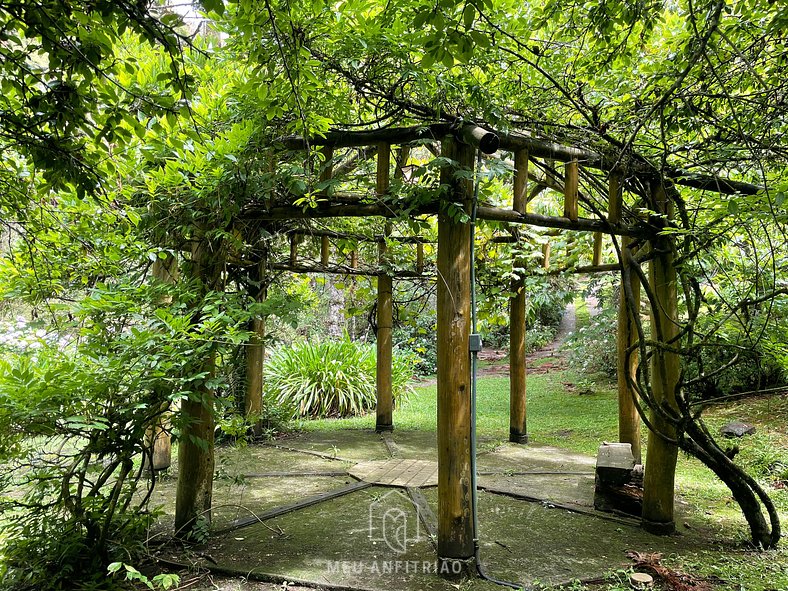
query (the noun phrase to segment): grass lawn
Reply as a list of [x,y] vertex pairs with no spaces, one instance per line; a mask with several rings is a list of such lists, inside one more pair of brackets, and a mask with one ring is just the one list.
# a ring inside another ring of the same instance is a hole
[[[747,538],[747,530],[738,508],[726,487],[698,460],[679,454],[676,484],[680,497],[680,515],[689,522],[710,526],[715,533],[708,551],[666,558],[670,565],[690,573],[718,576],[730,583],[715,588],[722,590],[788,589],[788,546],[783,542],[776,551],[752,552],[743,545]],[[617,404],[613,384],[603,381],[594,382],[568,370],[528,376],[528,424],[531,443],[555,446],[594,455],[600,442],[617,440]],[[788,478],[788,396],[753,399],[711,408],[705,416],[713,433],[728,420],[739,419],[757,425],[757,433],[736,442],[741,447],[737,460],[762,482],[780,510],[783,521],[788,520],[788,491],[779,480]],[[504,442],[508,437],[509,386],[507,376],[484,376],[478,381],[478,413],[477,426],[482,448]],[[436,430],[436,385],[418,385],[408,400],[395,410],[394,423],[397,430]],[[374,429],[374,414],[350,419],[328,419],[302,422],[299,427],[304,430]],[[605,589],[620,588],[612,584]]]

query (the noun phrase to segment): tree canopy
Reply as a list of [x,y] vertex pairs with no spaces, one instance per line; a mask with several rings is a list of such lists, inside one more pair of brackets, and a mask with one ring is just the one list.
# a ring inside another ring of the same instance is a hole
[[[142,473],[131,460],[143,453],[143,432],[169,402],[210,406],[229,379],[220,370],[241,343],[251,339],[254,318],[287,316],[298,305],[299,287],[257,264],[286,258],[293,231],[327,230],[343,235],[336,248],[345,261],[356,251],[377,270],[377,243],[383,235],[423,236],[431,266],[437,225],[417,211],[441,192],[440,171],[448,162],[428,140],[413,142],[404,173],[391,181],[399,210],[392,216],[325,221],[307,218],[327,198],[379,204],[369,148],[328,151],[315,144],[331,132],[470,122],[502,132],[572,146],[597,155],[623,176],[626,221],[670,242],[680,280],[680,334],[675,343],[655,342],[641,326],[641,358],[672,347],[684,354],[680,408],[666,411],[680,445],[724,473],[724,454],[697,420],[707,399],[722,396],[717,378],[756,351],[781,371],[788,371],[785,325],[786,265],[786,126],[788,9],[772,0],[605,0],[521,2],[489,0],[202,1],[202,26],[191,32],[171,5],[148,2],[28,0],[0,5],[0,144],[2,148],[0,218],[4,231],[0,295],[45,334],[34,351],[12,349],[0,367],[1,460],[27,465],[36,437],[55,434],[74,446],[47,465],[44,479],[22,479],[34,491],[14,509],[36,509],[40,518],[17,526],[21,540],[48,539],[44,546],[19,542],[16,556],[36,555],[37,582],[45,581],[57,540],[80,531],[81,543],[69,548],[75,563],[108,562],[114,540],[137,533],[141,522],[116,516],[131,509]],[[511,293],[510,281],[528,275],[529,289],[557,289],[540,265],[548,239],[569,269],[584,265],[592,236],[530,229],[511,233],[503,222],[480,223],[480,283],[490,297],[482,318],[495,327]],[[562,172],[547,158],[533,163],[532,212],[559,216]],[[510,153],[483,159],[479,166],[481,204],[509,205]],[[586,216],[605,219],[608,171],[587,167],[579,182]],[[411,245],[389,239],[385,265],[396,272],[411,263]],[[774,513],[754,481],[739,474],[732,479],[743,497]],[[176,284],[152,279],[153,268],[179,257],[183,273]],[[774,545],[780,527],[761,518],[752,531],[757,544]],[[261,219],[274,206],[292,206],[305,214],[298,220]],[[617,239],[607,245],[607,256],[617,263],[636,256]],[[672,217],[654,201],[658,184],[676,208]],[[648,404],[652,377],[643,368],[636,384]],[[110,458],[100,476],[89,475],[89,464]],[[491,239],[508,231],[517,245]],[[293,148],[294,138],[304,138],[306,150]],[[208,448],[212,438],[189,443]]]

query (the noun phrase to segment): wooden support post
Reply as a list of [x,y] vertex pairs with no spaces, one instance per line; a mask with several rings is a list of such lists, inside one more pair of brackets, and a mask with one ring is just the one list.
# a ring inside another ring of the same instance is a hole
[[[631,444],[632,453],[637,464],[642,462],[642,457],[640,435],[640,418],[634,401],[637,394],[630,384],[635,381],[638,362],[638,351],[633,351],[627,360],[627,350],[637,342],[639,337],[636,328],[634,315],[627,302],[624,282],[626,275],[622,271],[622,282],[620,292],[617,325],[617,369],[619,442]],[[638,276],[634,273],[629,273],[629,286],[638,309],[640,300],[640,282]],[[627,248],[632,239],[622,236],[622,251]],[[623,259],[622,268],[629,266]]]
[[[637,394],[630,384],[635,381],[638,362],[638,352],[633,350],[627,361],[626,351],[638,341],[634,314],[627,304],[625,285],[626,276],[625,271],[629,266],[624,254],[633,240],[628,237],[621,237],[621,257],[622,272],[617,323],[617,365],[618,411],[619,443],[630,443],[634,460],[638,463],[642,463],[642,455],[640,433],[640,419],[635,401]],[[623,197],[620,174],[612,172],[609,179],[609,196],[608,221],[616,225],[621,222]],[[640,282],[636,274],[632,273],[629,279],[629,287],[636,304],[635,308],[639,311],[640,295]]]
[[513,193],[513,211],[520,213],[527,213],[527,202],[528,194],[527,192],[528,178],[529,154],[527,150],[522,149],[515,152],[514,157],[514,165],[515,167]]
[[609,177],[609,197],[608,220],[613,223],[619,224],[622,220],[623,204],[623,200],[622,181],[620,173],[613,171]]
[[[245,416],[255,420],[251,430],[256,437],[262,434],[262,424],[259,419],[263,409],[263,370],[265,354],[264,338],[265,334],[265,316],[256,314],[251,324],[251,336],[246,348],[246,371]],[[258,264],[254,277],[259,285],[255,298],[257,303],[265,302],[267,295],[267,282],[266,275],[267,257],[264,255]]]
[[[200,370],[206,377],[201,381],[196,383],[193,392],[181,402],[179,451],[178,460],[179,464],[176,494],[175,525],[176,536],[185,537],[190,534],[199,520],[211,521],[212,486],[215,466],[214,453],[214,388],[208,385],[215,372],[215,351],[209,351],[203,359]],[[222,246],[203,237],[193,243],[190,263],[187,268],[191,277],[198,281],[203,295],[221,288],[221,272],[223,267]]]
[[[322,146],[320,150],[325,160],[320,172],[319,178],[321,185],[331,180],[333,175],[333,147],[329,146]],[[324,268],[328,266],[330,257],[330,244],[328,235],[323,235],[321,238],[321,264]],[[321,188],[320,195],[328,195],[327,188]]]
[[292,233],[290,236],[290,254],[289,258],[291,267],[295,267],[297,265],[298,251],[298,247],[299,235],[296,233]]
[[423,243],[419,242],[416,246],[416,272],[419,274],[423,274],[424,270],[424,247]]
[[578,199],[579,181],[578,160],[573,160],[565,163],[564,200],[564,217],[574,221],[578,221]]
[[[515,271],[520,275],[511,282],[512,295],[510,299],[510,419],[509,442],[528,443],[526,412],[526,383],[527,379],[526,358],[526,296],[524,282],[524,271]],[[513,208],[517,213],[525,213],[527,205],[528,157],[527,151],[521,150],[515,153],[515,166]],[[515,267],[522,269],[528,262],[520,257],[515,259]]]
[[542,257],[543,255],[542,265],[543,269],[550,269],[550,262],[551,246],[549,241],[542,244]]
[[[377,325],[377,333],[376,337],[377,351],[376,381],[377,389],[376,420],[376,433],[393,430],[392,352],[393,306],[393,281],[391,276],[383,270],[378,276]],[[381,143],[378,147],[376,192],[380,197],[384,196],[389,190],[390,145]],[[385,238],[379,244],[379,264],[383,267],[386,263],[386,245]],[[386,235],[391,233],[390,225],[386,224]]]
[[594,235],[593,251],[592,260],[592,266],[597,266],[601,265],[602,261],[603,238],[603,234],[600,232],[595,232]]
[[[159,404],[159,412],[151,425],[147,428],[145,436],[145,449],[149,451],[150,457],[146,454],[142,461],[148,470],[159,471],[170,467],[171,461],[170,401],[167,392],[157,389],[155,393],[156,404]],[[177,258],[169,253],[165,258],[158,258],[153,262],[152,273],[154,281],[164,284],[173,284],[177,281],[178,273]],[[158,305],[167,305],[171,304],[171,298],[167,296],[160,299]]]
[[326,268],[329,264],[330,258],[330,242],[328,236],[321,236],[321,265]]
[[[675,528],[674,519],[674,483],[677,458],[677,446],[650,432],[649,437],[644,479],[643,518],[643,527],[649,531],[662,534],[673,532]],[[656,256],[650,261],[649,280],[656,303],[651,319],[651,338],[660,344],[674,347],[678,345],[674,340],[679,333],[677,303],[677,278],[673,260],[673,251],[670,237],[660,237],[653,247]],[[680,375],[680,360],[678,354],[655,347],[651,361],[651,386],[654,406],[676,408],[676,389]],[[650,420],[655,430],[670,438],[675,438],[675,428],[657,411],[652,409]],[[663,188],[659,186],[655,192],[656,201],[662,212],[669,216],[671,212]]]
[[[357,281],[355,275],[350,274],[350,277],[348,294],[347,295],[348,299],[351,303],[355,301],[356,285]],[[358,336],[357,323],[357,315],[355,314],[349,318],[349,329],[351,340],[355,340]],[[350,252],[350,258],[349,265],[352,270],[356,270],[358,267],[358,253],[355,249]]]
[[404,180],[405,172],[405,168],[407,164],[410,154],[410,147],[406,145],[400,146],[400,148],[396,158],[395,179]]
[[[470,225],[456,222],[448,214],[447,207],[449,203],[461,203],[469,215],[472,198],[472,180],[455,178],[454,170],[447,168],[441,171],[441,183],[450,187],[450,194],[441,209],[438,219],[437,349],[438,511],[438,555],[442,560],[467,559],[473,556],[473,513],[471,489],[471,474],[470,439],[471,429],[470,398],[471,394],[469,340],[471,324],[470,293]],[[441,154],[458,162],[461,167],[472,170],[474,163],[474,149],[447,138],[443,141]]]
[[319,193],[321,196],[325,196],[329,194],[329,191],[327,187],[322,186],[333,178],[333,147],[329,145],[325,145],[320,148],[320,152],[324,157],[324,162],[320,170],[319,179],[321,186]]

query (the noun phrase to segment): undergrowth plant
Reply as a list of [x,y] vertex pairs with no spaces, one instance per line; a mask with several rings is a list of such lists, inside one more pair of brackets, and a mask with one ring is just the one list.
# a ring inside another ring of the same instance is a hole
[[[374,407],[376,399],[376,356],[374,346],[346,340],[339,341],[305,342],[275,349],[267,361],[265,369],[265,384],[267,404],[280,406],[294,417],[345,417],[363,414]],[[407,383],[413,375],[414,357],[395,351],[392,366],[392,385],[395,401],[404,397],[412,390]]]

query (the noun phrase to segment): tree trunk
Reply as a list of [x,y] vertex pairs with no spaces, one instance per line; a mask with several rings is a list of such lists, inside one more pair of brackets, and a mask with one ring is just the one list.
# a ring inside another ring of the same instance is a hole
[[[676,439],[676,429],[674,423],[666,418],[663,407],[676,410],[676,391],[680,376],[679,354],[669,351],[664,347],[679,345],[673,341],[678,334],[677,281],[672,252],[665,244],[659,244],[653,249],[660,253],[650,262],[650,284],[656,301],[652,303],[652,338],[661,345],[653,348],[651,377],[652,401],[651,426],[659,433],[671,439]],[[652,431],[648,439],[648,447],[644,478],[643,527],[655,533],[672,533],[674,529],[674,484],[678,447]]]
[[[146,452],[143,458],[143,463],[147,469],[154,472],[169,468],[171,464],[170,401],[168,392],[162,389],[156,389],[154,393],[154,399],[159,406],[157,415],[146,431],[145,440],[145,446]],[[169,253],[165,258],[158,258],[154,261],[152,269],[153,280],[165,284],[173,284],[177,281],[178,273],[177,258]],[[164,297],[159,300],[158,304],[163,306],[171,303],[171,297]]]
[[[195,384],[194,391],[181,405],[181,434],[179,440],[179,465],[176,495],[175,528],[177,537],[186,537],[191,534],[199,520],[211,521],[212,486],[214,471],[214,391],[207,383],[215,373],[215,352],[212,347],[203,357],[201,367],[195,368],[195,372],[204,373],[205,377]],[[203,297],[213,290],[221,290],[221,275],[223,260],[221,245],[200,236],[193,244],[191,262],[187,267],[190,275],[200,284]],[[193,315],[193,325],[199,325],[201,321],[201,311],[197,310]]]

